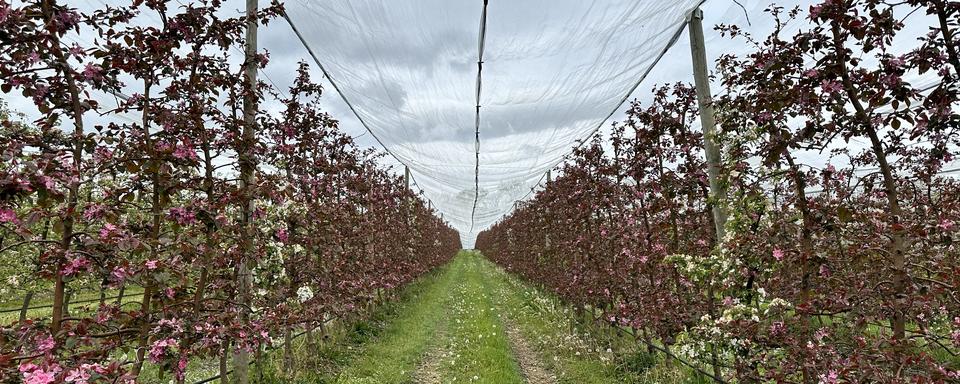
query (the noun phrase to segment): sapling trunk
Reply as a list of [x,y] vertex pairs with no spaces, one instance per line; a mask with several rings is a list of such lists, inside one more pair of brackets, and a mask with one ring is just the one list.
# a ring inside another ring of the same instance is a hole
[[[158,164],[154,167],[149,167],[152,185],[151,198],[151,214],[152,220],[149,238],[150,249],[149,260],[156,261],[159,256],[161,226],[162,222],[162,202],[161,195],[164,191],[161,182],[162,167]],[[141,315],[141,323],[138,338],[137,359],[132,370],[133,377],[139,376],[145,361],[146,351],[149,340],[149,333],[151,326],[151,302],[155,287],[152,281],[148,281],[145,287],[140,309]],[[156,153],[149,126],[150,122],[150,92],[152,84],[151,80],[147,79],[144,82],[144,100],[141,123],[150,157],[150,161],[159,163],[159,159]]]
[[[887,154],[883,144],[871,119],[861,102],[859,93],[849,74],[847,66],[847,54],[843,42],[841,28],[837,22],[833,22],[831,26],[837,60],[836,64],[840,72],[843,88],[848,102],[852,104],[859,124],[866,133],[871,143],[870,149],[876,158],[882,178],[882,183],[886,197],[888,212],[890,216],[891,229],[889,246],[890,266],[894,276],[893,286],[895,301],[899,303],[899,298],[905,295],[910,280],[906,270],[906,241],[900,220],[904,217],[899,202],[899,192],[893,172],[887,158]],[[894,338],[900,342],[905,342],[905,317],[898,303],[890,318]]]
[[[73,72],[62,48],[59,36],[55,33],[50,33],[49,51],[54,57],[68,89],[72,111],[72,117],[74,125],[73,137],[74,145],[72,149],[73,170],[77,175],[81,175],[81,161],[83,153],[83,141],[84,125],[82,117],[83,109],[80,98],[80,92]],[[65,253],[71,248],[74,231],[74,216],[78,205],[79,183],[80,178],[78,177],[68,185],[65,214],[61,219],[62,229],[60,249]],[[53,298],[53,310],[50,328],[52,334],[58,334],[62,326],[65,283],[63,277],[60,272],[64,264],[64,258],[59,256],[56,262],[54,291]],[[48,24],[54,22],[54,8],[56,4],[56,0],[42,0],[41,5],[43,16]]]
[[30,304],[35,293],[31,290],[32,291],[28,291],[24,297],[22,306],[19,315],[19,321],[20,325],[24,325],[27,319],[27,312],[28,314]]

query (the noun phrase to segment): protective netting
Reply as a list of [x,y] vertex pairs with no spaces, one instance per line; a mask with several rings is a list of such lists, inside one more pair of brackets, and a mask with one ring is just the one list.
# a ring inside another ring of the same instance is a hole
[[[380,145],[412,170],[414,183],[453,226],[460,230],[463,244],[471,248],[475,234],[497,221],[543,181],[545,172],[561,161],[571,148],[592,135],[609,118],[618,119],[622,103],[630,97],[648,101],[654,84],[693,80],[686,28],[687,15],[700,5],[704,12],[707,58],[710,63],[722,54],[746,54],[754,49],[742,41],[723,37],[710,27],[717,24],[735,24],[760,39],[773,30],[775,21],[765,10],[772,0],[722,0],[620,1],[544,0],[528,1],[468,0],[287,0],[285,4],[290,22],[300,33],[301,40],[285,22],[274,22],[261,32],[260,47],[271,52],[274,61],[261,73],[266,80],[290,83],[292,64],[277,61],[314,60],[320,63],[349,105],[330,105],[349,133],[359,135],[367,128],[373,135],[360,143]],[[892,52],[899,46],[909,47],[936,22],[920,12],[902,16],[905,32],[898,34]],[[70,5],[89,10],[108,4],[129,4],[118,0],[80,0]],[[812,0],[779,0],[777,7],[806,9],[819,2]],[[816,151],[800,157],[806,164],[821,165],[830,160]],[[935,85],[918,75],[907,74],[904,79],[922,87]],[[118,95],[96,95],[104,105],[116,105]],[[786,30],[792,32],[805,28],[806,20],[795,20]],[[243,0],[228,0],[226,9],[243,9]],[[78,40],[93,40],[97,36],[70,36]],[[483,47],[482,71],[478,65],[481,43]],[[867,146],[857,141],[836,145]],[[161,22],[144,16],[143,24]],[[136,83],[131,83],[127,93],[136,92]],[[715,81],[713,93],[724,92]]]
[[421,1],[336,0],[323,2],[297,0],[286,2],[288,16],[366,126],[395,157],[410,167],[418,186],[462,233],[465,246],[471,246],[474,235],[511,210],[578,141],[588,137],[613,113],[683,30],[686,16],[700,0],[668,1],[490,1],[487,9],[479,105],[479,172],[475,181],[476,153],[475,119],[479,44],[484,2],[439,0]]
[[[474,234],[496,221],[541,182],[546,171],[559,162],[578,142],[587,138],[641,85],[635,97],[644,98],[646,91],[656,83],[693,80],[689,49],[686,45],[686,17],[701,1],[490,1],[486,10],[479,120],[479,168],[475,187],[475,106],[482,1],[294,1],[287,2],[289,17],[367,127],[394,156],[411,168],[418,186],[462,233],[464,245],[471,246]],[[771,2],[762,1],[715,1],[704,3],[705,25],[736,24],[760,38],[773,30],[774,19],[764,11]],[[706,30],[708,59],[727,53],[744,53],[752,49],[742,41],[720,37],[718,31]],[[927,31],[926,14],[904,15],[907,32],[899,35],[903,43]],[[778,6],[809,8],[815,1],[779,1]],[[819,152],[805,156],[813,164],[827,161]],[[683,43],[660,58],[679,38]],[[915,83],[924,84],[921,78],[912,78]],[[796,20],[797,30],[805,21]]]

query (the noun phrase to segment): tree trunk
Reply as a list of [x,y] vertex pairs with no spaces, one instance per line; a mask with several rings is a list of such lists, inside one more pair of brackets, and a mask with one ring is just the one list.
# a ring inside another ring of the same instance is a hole
[[906,270],[906,240],[904,236],[904,231],[901,227],[902,210],[899,204],[899,193],[891,167],[888,161],[886,151],[866,110],[861,103],[858,92],[849,74],[846,64],[846,53],[840,26],[834,21],[831,25],[837,58],[837,65],[840,70],[844,90],[849,101],[853,106],[860,124],[867,134],[871,143],[871,150],[876,158],[880,171],[887,202],[887,208],[890,216],[891,234],[891,240],[889,245],[890,267],[894,277],[893,285],[895,308],[890,320],[893,331],[893,337],[900,342],[905,341],[905,318],[902,303],[910,279]]
[[230,344],[229,340],[224,340],[222,343],[222,353],[219,360],[219,376],[221,384],[229,384],[229,374],[227,364],[228,357],[230,352]]
[[24,325],[27,319],[27,312],[28,314],[30,304],[34,295],[34,291],[28,291],[24,297],[23,302],[19,316],[19,323],[21,326]]
[[[50,35],[52,40],[49,46],[50,53],[54,56],[66,83],[70,94],[74,127],[73,134],[74,138],[73,157],[73,170],[77,175],[81,175],[81,161],[83,154],[83,141],[79,139],[83,135],[84,125],[82,118],[83,110],[79,96],[80,92],[68,61],[62,49],[59,37],[54,33]],[[81,178],[77,177],[68,187],[67,202],[64,210],[65,214],[61,221],[63,229],[60,246],[62,251],[66,252],[71,248],[74,231],[74,216],[78,204],[79,182]],[[64,314],[62,313],[65,285],[63,277],[60,273],[64,263],[63,257],[58,257],[56,264],[53,303],[53,310],[50,329],[52,334],[56,335],[60,331]],[[43,15],[48,24],[52,23],[55,16],[53,12],[56,5],[56,0],[42,0],[41,5]]]

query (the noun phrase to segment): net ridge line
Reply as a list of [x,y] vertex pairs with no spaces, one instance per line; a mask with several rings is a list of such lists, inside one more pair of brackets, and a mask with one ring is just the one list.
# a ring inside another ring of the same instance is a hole
[[483,6],[480,21],[480,26],[478,40],[478,67],[476,81],[475,99],[476,101],[475,127],[475,193],[473,205],[471,213],[471,221],[470,232],[474,232],[475,222],[475,218],[479,197],[479,168],[480,162],[479,158],[480,154],[480,111],[481,107],[480,102],[482,83],[482,71],[487,21],[487,11],[489,0],[483,0]]
[[[306,50],[320,70],[326,80],[329,82],[336,92],[365,129],[388,154],[404,165],[410,166],[390,150],[369,126],[346,96],[318,58],[299,30],[295,25],[284,9],[281,14]],[[419,184],[411,171],[410,177],[414,185],[421,189]],[[428,197],[427,201],[432,201]]]
[[[578,144],[571,149],[570,152],[554,163],[549,169],[553,169],[558,165],[566,160],[575,151],[581,147],[593,137],[625,103],[662,59],[669,50],[673,47],[687,27],[688,23],[683,23],[676,31],[666,46],[660,51],[655,59],[647,68],[644,72],[605,118],[581,140],[578,140]],[[547,174],[542,174],[529,192],[522,197],[514,201],[516,203],[521,202],[531,195],[544,179]],[[686,12],[689,16],[695,10],[701,7],[707,0],[702,0]]]

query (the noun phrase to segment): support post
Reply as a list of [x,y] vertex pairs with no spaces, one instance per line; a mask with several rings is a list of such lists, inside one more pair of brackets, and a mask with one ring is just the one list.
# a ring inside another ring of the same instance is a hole
[[[703,13],[700,8],[696,8],[689,16],[688,29],[690,39],[693,70],[703,136],[705,154],[710,192],[709,200],[712,206],[712,213],[717,241],[716,246],[721,248],[725,233],[724,227],[727,215],[723,205],[726,198],[725,188],[720,180],[720,166],[721,162],[720,147],[716,131],[716,121],[709,81],[708,69],[702,23]],[[714,379],[719,381],[722,374],[715,345],[711,352]],[[711,302],[710,313],[714,312],[712,304],[714,294],[712,288],[707,296]]]
[[725,234],[724,227],[727,215],[723,202],[726,198],[726,189],[720,181],[721,148],[717,138],[715,113],[711,94],[702,23],[703,13],[701,9],[697,8],[690,14],[688,28],[690,39],[696,94],[699,106],[700,120],[704,136],[704,146],[710,192],[712,203],[712,211],[718,244],[722,242]]
[[[253,154],[253,144],[256,137],[255,128],[258,105],[257,82],[258,60],[257,61],[258,0],[246,0],[246,33],[244,69],[246,84],[248,88],[243,103],[243,112],[244,124],[242,135],[244,144],[239,155],[241,174],[242,191],[245,201],[242,201],[244,228],[248,235],[242,242],[241,260],[238,266],[239,290],[239,302],[245,305],[249,304],[252,281],[251,269],[246,258],[254,251],[252,242],[254,230],[253,223],[254,200],[252,194],[252,190],[256,178]],[[249,384],[249,366],[250,358],[246,348],[238,347],[234,359],[233,370],[234,382],[238,384]],[[249,315],[245,309],[241,309],[241,320],[246,321]]]
[[548,183],[552,182],[551,170],[548,170],[546,173],[546,182]]
[[408,166],[404,166],[405,171],[404,174],[404,181],[406,189],[410,189],[410,171]]

